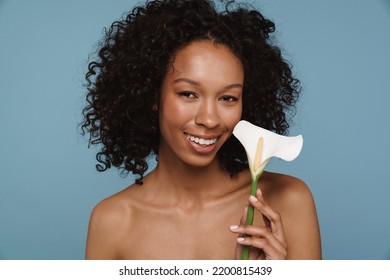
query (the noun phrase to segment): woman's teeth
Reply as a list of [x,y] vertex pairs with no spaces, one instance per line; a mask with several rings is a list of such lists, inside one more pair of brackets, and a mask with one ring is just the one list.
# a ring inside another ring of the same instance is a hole
[[189,140],[193,142],[201,145],[206,146],[214,144],[217,140],[217,138],[208,139],[196,137],[188,134],[185,134],[185,135]]

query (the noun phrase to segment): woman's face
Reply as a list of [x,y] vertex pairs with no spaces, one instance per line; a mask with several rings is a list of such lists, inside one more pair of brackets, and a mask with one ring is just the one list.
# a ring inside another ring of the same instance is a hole
[[199,167],[208,165],[214,160],[219,149],[231,135],[233,128],[241,118],[242,108],[242,95],[244,76],[243,66],[238,58],[225,46],[214,44],[210,41],[195,41],[177,52],[172,63],[169,67],[162,85],[159,109],[159,124],[161,133],[159,153],[161,157],[165,155],[175,158],[186,164]]

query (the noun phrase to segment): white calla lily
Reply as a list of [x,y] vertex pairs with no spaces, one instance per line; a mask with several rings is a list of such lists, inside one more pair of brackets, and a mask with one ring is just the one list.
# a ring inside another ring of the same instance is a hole
[[260,127],[254,125],[247,121],[242,120],[234,128],[233,133],[245,148],[252,177],[254,178],[261,174],[269,160],[273,157],[277,157],[287,161],[293,161],[299,154],[303,145],[303,139],[302,135],[290,137],[280,135]]
[[[303,138],[301,135],[292,137],[283,136],[252,124],[247,121],[240,121],[234,128],[233,133],[244,147],[247,155],[251,176],[251,187],[250,194],[256,197],[256,192],[258,181],[267,164],[272,157],[277,157],[287,161],[293,161],[299,154],[303,145]],[[254,211],[254,207],[249,204],[247,212],[246,225],[253,225]],[[246,260],[249,258],[249,247],[247,246],[242,247],[241,259]]]

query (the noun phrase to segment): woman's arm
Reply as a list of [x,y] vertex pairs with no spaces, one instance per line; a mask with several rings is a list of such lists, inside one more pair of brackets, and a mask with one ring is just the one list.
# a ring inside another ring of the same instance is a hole
[[321,241],[320,236],[320,231],[315,204],[311,192],[304,182],[294,178],[293,182],[290,185],[289,191],[285,197],[285,207],[282,209],[284,224],[286,231],[286,237],[288,240],[288,259],[301,259],[305,260],[314,259],[322,259]]
[[277,180],[277,185],[271,186],[272,190],[272,194],[268,197],[272,207],[266,201],[263,196],[262,192],[258,190],[256,196],[249,199],[249,203],[263,216],[264,226],[249,226],[245,225],[245,214],[241,221],[241,225],[231,227],[231,231],[239,234],[236,256],[238,259],[243,245],[251,246],[249,259],[267,259],[271,260],[280,259],[320,259],[322,258],[319,226],[314,201],[310,191],[303,181],[292,177],[281,175],[282,180]]
[[92,212],[90,219],[88,233],[85,258],[88,259],[103,259],[107,260],[118,259],[118,249],[117,242],[119,239],[119,234],[121,227],[121,211],[110,202],[108,201],[103,201],[96,206]]

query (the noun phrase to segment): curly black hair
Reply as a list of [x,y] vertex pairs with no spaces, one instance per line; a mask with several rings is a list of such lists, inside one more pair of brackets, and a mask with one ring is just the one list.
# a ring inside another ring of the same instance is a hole
[[[234,5],[229,0],[223,11],[218,11],[214,2],[207,0],[157,0],[148,2],[143,6],[138,6],[120,20],[114,22],[106,32],[96,59],[89,63],[87,75],[87,104],[83,111],[82,133],[90,132],[89,144],[102,144],[102,150],[96,154],[98,172],[114,166],[126,173],[130,172],[140,175],[136,182],[140,183],[148,165],[146,159],[151,153],[158,154],[160,132],[158,122],[158,112],[152,108],[158,102],[161,86],[169,65],[177,51],[194,41],[201,40],[210,40],[217,44],[225,45],[241,60],[244,69],[243,108],[242,118],[254,124],[281,134],[286,134],[289,127],[287,113],[292,112],[300,91],[299,81],[293,77],[290,64],[283,59],[280,49],[271,42],[270,34],[275,31],[275,25],[258,11],[244,4]],[[233,176],[248,166],[245,151],[236,138],[230,137],[217,154],[222,167]]]

